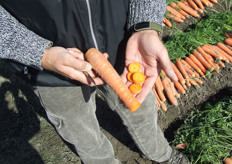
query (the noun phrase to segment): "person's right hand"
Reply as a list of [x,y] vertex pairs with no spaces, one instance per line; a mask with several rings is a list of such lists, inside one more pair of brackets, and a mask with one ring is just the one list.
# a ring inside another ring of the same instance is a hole
[[52,47],[46,49],[43,55],[42,61],[41,62],[41,66],[45,69],[55,72],[69,78],[73,80],[76,80],[84,84],[90,85],[91,86],[95,85],[89,80],[83,72],[84,71],[88,72],[90,75],[94,80],[96,84],[97,85],[101,85],[104,83],[102,79],[97,76],[96,75],[92,70],[92,66],[84,59],[84,55],[79,49],[75,48],[70,48],[66,49],[62,47]]

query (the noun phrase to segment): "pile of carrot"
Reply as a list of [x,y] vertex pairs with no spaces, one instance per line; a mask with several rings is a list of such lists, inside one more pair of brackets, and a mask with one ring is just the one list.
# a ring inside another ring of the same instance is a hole
[[218,3],[218,1],[216,0],[182,0],[175,3],[176,2],[171,2],[167,7],[166,12],[167,10],[167,14],[163,19],[163,26],[173,27],[172,26],[172,24],[170,20],[168,19],[171,19],[175,21],[176,22],[180,23],[184,22],[185,19],[190,17],[191,16],[195,17],[196,18],[200,17],[200,13],[201,15],[204,11],[205,7],[212,7],[213,5],[213,3]]
[[172,66],[178,78],[178,81],[173,81],[167,77],[165,72],[162,70],[153,87],[153,91],[156,97],[156,106],[160,109],[167,111],[167,107],[166,102],[168,102],[178,107],[178,99],[181,95],[185,94],[188,88],[192,86],[196,87],[203,83],[202,79],[206,79],[208,74],[214,72],[219,73],[221,68],[225,67],[225,63],[232,63],[232,35],[226,34],[227,38],[225,39],[224,43],[220,42],[214,45],[206,44],[198,47],[190,54],[189,54],[184,58],[181,59],[176,57],[175,61],[172,61]]
[[142,86],[145,81],[146,77],[145,76],[141,71],[141,68],[139,63],[135,62],[131,63],[130,63],[128,67],[127,79],[132,83],[129,87],[129,91],[130,90],[132,94],[138,94],[141,90]]

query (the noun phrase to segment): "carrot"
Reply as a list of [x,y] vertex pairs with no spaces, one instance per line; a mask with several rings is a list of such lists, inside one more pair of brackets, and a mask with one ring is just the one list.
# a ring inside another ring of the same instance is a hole
[[186,5],[189,5],[187,1],[185,0],[182,0],[180,1]]
[[224,35],[228,38],[232,38],[232,35],[231,35],[227,33]]
[[232,57],[229,55],[227,53],[217,46],[214,47],[229,60],[229,62],[232,62]]
[[177,89],[183,94],[185,94],[185,90],[183,86],[178,82],[180,81],[175,81],[174,84]]
[[193,54],[202,64],[202,65],[208,69],[210,69],[212,72],[214,70],[213,66],[207,62],[207,61],[196,49],[195,51],[194,49]]
[[204,5],[208,7],[209,5],[209,4],[208,0],[201,0],[201,1]]
[[202,14],[204,13],[203,9],[200,9],[199,7],[198,12]]
[[204,82],[198,78],[195,78],[196,82],[200,84],[202,84]]
[[127,76],[128,81],[133,82],[133,81],[132,77],[133,73],[129,72],[128,71]]
[[219,56],[221,55],[215,53],[212,49],[212,48],[209,47],[209,45],[204,44],[202,47],[203,50],[212,56],[220,59],[221,61],[222,57],[223,56]]
[[180,18],[172,14],[168,14],[167,17],[168,17],[176,21],[176,22],[183,23],[184,21]]
[[198,10],[198,6],[196,4],[193,0],[189,0],[187,1],[191,7],[195,10]]
[[193,69],[199,73],[202,73],[201,69],[188,57],[185,57],[185,60]]
[[184,68],[183,64],[182,64],[180,59],[178,58],[176,58],[175,61],[176,61],[176,65],[179,70],[182,74],[184,78],[185,78],[187,83],[188,83],[189,78],[190,78],[187,73],[185,69]]
[[174,82],[170,82],[169,84],[170,84],[172,91],[175,97],[180,98],[180,95],[177,91],[174,85]]
[[207,0],[209,5],[209,7],[213,7],[213,4],[208,0]]
[[200,9],[204,9],[204,7],[201,1],[199,0],[194,0],[194,2],[198,5]]
[[145,82],[145,75],[141,72],[136,72],[132,74],[132,79],[134,83],[138,83],[141,84]]
[[181,14],[186,18],[189,18],[189,14],[184,11],[179,7],[177,5],[175,2],[171,2],[170,5],[171,6],[177,11]]
[[142,87],[141,86],[140,84],[136,84],[134,83],[129,86],[129,90],[130,90],[132,94],[136,94],[140,92]]
[[101,52],[94,48],[90,48],[86,53],[85,56],[87,60],[92,66],[93,68],[104,80],[116,93],[119,97],[130,110],[132,112],[137,110],[141,105],[141,104],[132,94],[119,75],[110,63],[104,56]]
[[182,18],[180,19],[184,19],[186,18],[173,8],[171,6],[167,5],[167,11],[176,16],[177,17]]
[[220,42],[218,42],[217,45],[219,47],[223,50],[228,54],[231,56],[232,56],[232,50],[231,50],[224,44]]
[[197,86],[198,86],[197,82],[192,79],[189,79],[189,81],[192,85]]
[[197,11],[194,10],[190,7],[179,1],[177,4],[179,7],[189,14],[195,17],[200,17],[197,12]]
[[153,91],[155,95],[155,96],[159,103],[161,107],[164,111],[167,111],[167,107],[163,101],[162,102],[157,92],[155,90]]
[[178,105],[177,100],[174,95],[168,81],[168,80],[167,76],[166,78],[163,78],[162,81],[164,88],[164,90],[169,100],[173,105],[177,106]]
[[216,0],[209,0],[214,3],[218,3],[218,1]]
[[232,38],[227,38],[226,40],[225,38],[225,43],[230,46],[232,46]]
[[163,21],[168,27],[172,27],[172,23],[166,18],[164,16]]
[[225,67],[225,64],[221,61],[219,61],[219,65],[223,67]]
[[133,63],[130,63],[128,67],[128,71],[132,73],[139,72],[140,72],[141,66],[140,68],[140,64],[136,62],[131,62]]
[[181,62],[184,67],[184,68],[186,71],[188,73],[192,76],[190,77],[195,77],[196,76],[195,73],[190,69],[192,68],[188,66],[190,65],[186,64],[188,63],[186,62],[182,59],[181,58]]
[[229,63],[229,59],[223,54],[227,54],[222,52],[224,51],[220,51],[220,48],[216,47],[218,46],[213,45],[211,46],[212,48],[215,52],[216,53],[220,55],[220,57],[221,55],[223,59],[221,60],[227,61],[225,62]]
[[204,74],[206,71],[206,69],[196,57],[192,54],[190,54],[189,57],[201,70]]
[[175,73],[178,78],[178,81],[182,84],[186,83],[185,82],[185,80],[180,72],[174,63],[172,63],[172,67]]
[[162,91],[164,89],[162,84],[160,76],[158,76],[155,82],[155,86],[161,89]]

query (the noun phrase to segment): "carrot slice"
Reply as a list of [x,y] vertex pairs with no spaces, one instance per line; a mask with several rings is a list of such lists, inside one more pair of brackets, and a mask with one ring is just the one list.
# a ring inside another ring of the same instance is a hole
[[130,90],[132,94],[136,94],[140,92],[142,87],[141,86],[140,84],[136,84],[134,83],[129,86],[129,90]]
[[132,77],[133,73],[129,72],[128,71],[127,76],[128,81],[133,82],[133,81]]
[[130,63],[128,67],[128,71],[132,73],[136,72],[140,72],[140,70],[141,68],[139,63],[135,62],[131,63]]
[[123,81],[119,75],[110,63],[101,52],[94,48],[90,48],[86,53],[85,56],[87,60],[92,66],[93,68],[104,80],[116,93],[119,97],[130,110],[132,112],[137,110],[141,105],[141,104],[133,95]]
[[134,83],[141,83],[139,84],[144,83],[145,79],[145,75],[141,72],[136,72],[132,74],[132,79]]

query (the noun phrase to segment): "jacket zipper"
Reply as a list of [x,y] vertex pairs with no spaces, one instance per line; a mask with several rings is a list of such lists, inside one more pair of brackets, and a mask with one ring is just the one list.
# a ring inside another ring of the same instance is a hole
[[98,49],[98,45],[96,39],[93,29],[92,19],[90,5],[89,0],[86,0],[87,8],[88,12],[89,20],[90,29],[93,41],[96,49]]

